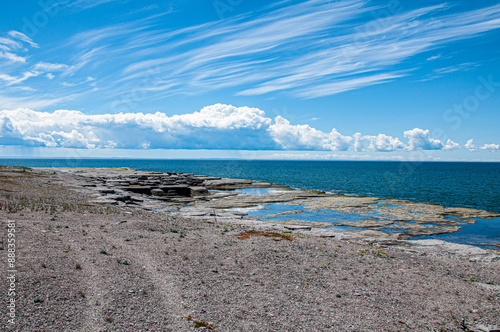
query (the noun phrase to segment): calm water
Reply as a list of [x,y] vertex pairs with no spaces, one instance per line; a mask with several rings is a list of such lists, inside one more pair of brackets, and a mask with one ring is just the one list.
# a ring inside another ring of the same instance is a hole
[[[0,159],[0,165],[18,165],[32,167],[126,167],[146,171],[170,171],[191,173],[233,178],[241,178],[274,183],[297,188],[320,190],[333,193],[403,199],[419,202],[432,203],[446,206],[475,208],[500,213],[500,163],[427,162],[423,163],[397,162],[333,161],[253,161],[231,160],[178,160],[62,159]],[[500,217],[487,220],[477,220],[477,224],[464,226],[460,232],[429,237],[457,243],[471,244],[484,243],[500,243]],[[317,221],[319,215],[311,215],[309,219]],[[487,248],[494,249],[494,245]]]

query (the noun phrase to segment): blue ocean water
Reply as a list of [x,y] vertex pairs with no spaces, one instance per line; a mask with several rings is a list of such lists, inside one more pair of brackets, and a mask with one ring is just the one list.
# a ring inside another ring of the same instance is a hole
[[430,162],[382,162],[360,161],[256,161],[234,160],[152,160],[122,159],[0,159],[1,165],[17,165],[31,167],[127,167],[147,171],[173,171],[269,182],[297,188],[319,190],[341,194],[403,199],[419,202],[432,203],[446,206],[475,208],[500,213],[500,163]]
[[[149,160],[127,159],[0,159],[0,165],[17,165],[31,167],[126,167],[146,171],[169,171],[191,173],[232,178],[238,178],[275,183],[296,188],[318,190],[339,194],[369,196],[400,199],[435,204],[452,207],[464,207],[480,209],[500,213],[500,163],[458,162],[401,162],[347,161],[258,161],[236,160]],[[459,243],[472,243],[479,242],[500,243],[500,217],[487,220],[480,220],[474,225],[468,225],[458,233],[438,235],[432,237]]]

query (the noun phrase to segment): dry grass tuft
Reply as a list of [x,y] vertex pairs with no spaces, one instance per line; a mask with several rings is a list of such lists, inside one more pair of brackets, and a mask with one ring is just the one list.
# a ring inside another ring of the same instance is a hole
[[199,321],[193,318],[194,317],[190,315],[186,315],[186,316],[181,317],[195,323],[194,329],[200,328],[202,327],[207,328],[213,331],[217,331],[216,327],[213,325],[203,321]]

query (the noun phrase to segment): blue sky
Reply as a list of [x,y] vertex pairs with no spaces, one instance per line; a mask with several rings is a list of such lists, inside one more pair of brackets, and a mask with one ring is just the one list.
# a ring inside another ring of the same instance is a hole
[[2,156],[68,157],[208,158],[403,160],[469,160],[500,161],[500,46],[500,5],[495,1],[379,1],[357,0],[331,1],[261,1],[235,0],[191,1],[42,0],[38,1],[11,2],[0,12],[0,152]]

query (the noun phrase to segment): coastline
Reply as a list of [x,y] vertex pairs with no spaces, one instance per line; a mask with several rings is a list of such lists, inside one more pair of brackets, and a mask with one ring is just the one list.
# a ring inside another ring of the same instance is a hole
[[[138,192],[95,194],[100,188],[81,173],[13,168],[2,168],[0,182],[2,186],[2,221],[11,220],[15,224],[19,240],[17,269],[19,283],[17,328],[37,328],[105,331],[117,329],[191,331],[196,321],[208,324],[202,329],[223,331],[280,330],[436,330],[494,328],[500,324],[498,302],[500,294],[499,256],[493,252],[475,247],[455,245],[440,241],[409,241],[396,238],[382,238],[376,231],[361,237],[318,228],[305,223],[289,224],[243,219],[241,214],[219,213],[202,188],[219,191],[219,201],[227,199],[226,206],[249,206],[262,198],[235,196],[227,189],[262,188],[278,188],[268,184],[209,178],[209,186],[187,185],[197,193],[189,199],[181,194],[187,187],[172,183],[160,200],[179,207],[179,211],[159,211]],[[286,202],[310,199],[325,199],[322,193],[303,193],[280,188],[280,194],[264,198],[268,202]],[[254,231],[270,235],[239,239],[239,234]],[[193,197],[205,207],[189,210]],[[102,173],[95,178],[107,180]],[[4,249],[1,253],[4,261],[7,253]],[[126,187],[118,182],[115,189]]]
[[[475,224],[477,219],[486,219],[500,217],[500,213],[468,208],[447,207],[438,205],[398,199],[330,194],[321,191],[297,189],[270,183],[241,179],[233,179],[177,172],[163,173],[120,168],[49,168],[45,170],[74,174],[67,181],[97,196],[92,202],[130,206],[149,211],[178,211],[180,215],[192,218],[209,218],[214,214],[223,219],[250,219],[278,226],[306,226],[314,228],[318,231],[334,230],[345,236],[360,238],[374,237],[380,239],[417,240],[421,237],[458,232],[462,227]],[[500,243],[483,244],[483,249],[500,249]]]

